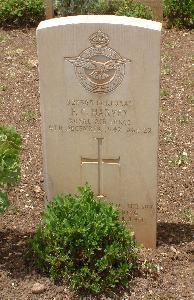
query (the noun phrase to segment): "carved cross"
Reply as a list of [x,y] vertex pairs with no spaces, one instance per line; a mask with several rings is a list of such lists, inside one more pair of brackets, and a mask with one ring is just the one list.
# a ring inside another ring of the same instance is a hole
[[97,164],[98,166],[98,193],[97,197],[104,197],[103,193],[102,192],[102,168],[103,164],[118,165],[120,165],[120,157],[115,159],[106,159],[102,158],[102,142],[103,138],[96,138],[98,143],[98,156],[96,159],[90,158],[81,157],[81,165],[86,164]]

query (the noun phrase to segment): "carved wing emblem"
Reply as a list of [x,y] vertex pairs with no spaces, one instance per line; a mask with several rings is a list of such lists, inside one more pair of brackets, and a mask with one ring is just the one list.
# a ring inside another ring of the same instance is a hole
[[132,60],[123,58],[112,48],[108,47],[109,41],[109,36],[100,30],[90,36],[89,40],[92,46],[82,51],[80,55],[76,57],[65,57],[65,60],[71,63],[74,67],[75,72],[81,84],[89,91],[95,93],[107,93],[113,90],[119,86],[123,79],[125,74],[125,64]]
[[87,70],[93,70],[88,75],[95,79],[100,80],[110,77],[110,71],[115,70],[122,64],[125,64],[126,62],[131,60],[121,59],[115,59],[109,60],[105,62],[95,61],[95,60],[79,57],[75,57],[77,58],[72,58],[68,59],[66,59],[76,67],[81,67],[86,69]]

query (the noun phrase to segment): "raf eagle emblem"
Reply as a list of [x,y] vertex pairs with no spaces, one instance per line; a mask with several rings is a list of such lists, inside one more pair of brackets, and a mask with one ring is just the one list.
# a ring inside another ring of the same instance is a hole
[[91,35],[89,39],[92,46],[84,50],[79,56],[74,58],[70,58],[66,57],[65,60],[73,64],[76,74],[80,82],[84,88],[90,92],[95,93],[107,93],[112,91],[116,89],[121,83],[124,77],[125,73],[125,66],[126,62],[132,62],[128,59],[123,59],[116,51],[108,47],[109,40],[108,36],[99,30],[99,31]]

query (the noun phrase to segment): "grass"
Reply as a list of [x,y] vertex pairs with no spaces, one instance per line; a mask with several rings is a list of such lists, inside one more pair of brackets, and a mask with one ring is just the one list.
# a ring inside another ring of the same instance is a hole
[[0,36],[0,43],[2,43],[6,42],[6,38],[2,36]]
[[168,54],[163,54],[161,57],[161,61],[163,62],[167,61],[166,62],[170,60],[171,60],[171,56],[169,54],[167,55]]
[[172,73],[172,71],[170,67],[165,67],[167,68],[162,69],[161,74],[162,76],[171,75]]
[[27,111],[22,114],[24,120],[28,122],[35,121],[37,119],[37,115],[35,111]]
[[185,211],[184,214],[184,219],[185,221],[190,223],[193,224],[194,224],[194,210],[190,209],[189,209]]
[[189,85],[187,86],[193,88],[194,86],[194,80],[189,80],[187,84]]
[[0,87],[0,91],[6,91],[7,87],[5,85],[1,85]]
[[188,114],[186,115],[182,115],[182,116],[178,118],[178,122],[182,125],[185,125],[189,123],[190,122],[190,118]]
[[5,192],[1,192],[0,190],[0,214],[1,214],[9,207],[9,203],[7,193]]
[[15,50],[15,53],[19,55],[20,55],[25,51],[23,49],[19,48]]
[[194,105],[194,96],[189,96],[188,99],[189,104]]
[[189,162],[188,155],[186,151],[184,150],[183,152],[176,155],[174,159],[170,160],[169,163],[175,167],[185,167]]
[[166,48],[170,49],[174,49],[175,48],[175,44],[171,42],[166,43],[164,44]]
[[170,132],[171,133],[166,133],[164,137],[164,140],[168,143],[174,142],[175,140],[175,135],[174,134]]
[[6,53],[7,55],[12,57],[13,56],[18,56],[16,55],[21,56],[24,52],[24,50],[20,48],[18,48],[14,50],[10,50],[6,51]]
[[26,61],[26,66],[30,69],[36,68],[38,64],[38,61],[34,59],[35,60],[31,59],[28,59],[27,63]]
[[163,99],[167,98],[170,94],[167,90],[163,89],[161,89],[160,94],[161,99]]

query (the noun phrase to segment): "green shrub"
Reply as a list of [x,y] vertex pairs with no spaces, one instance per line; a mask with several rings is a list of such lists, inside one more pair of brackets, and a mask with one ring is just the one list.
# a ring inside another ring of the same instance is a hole
[[129,17],[133,17],[147,19],[153,19],[153,13],[151,9],[147,6],[141,3],[137,3],[134,1],[125,0],[125,1],[114,0],[117,5],[116,15],[124,15]]
[[2,209],[0,207],[0,213],[8,203],[6,191],[8,187],[15,184],[19,181],[20,177],[20,161],[19,157],[21,149],[21,137],[16,131],[14,127],[5,125],[0,125],[0,205]]
[[93,0],[78,0],[74,1],[70,0],[57,0],[55,1],[54,2],[55,9],[56,11],[58,16],[65,16],[83,14],[87,14],[87,13],[95,3],[97,1]]
[[30,26],[37,25],[39,21],[41,21],[44,17],[44,9],[43,0],[0,0],[0,25],[3,26],[15,26],[28,25]]
[[60,16],[74,15],[81,14],[91,14],[122,15],[143,18],[148,19],[152,19],[153,15],[151,9],[145,5],[141,3],[137,3],[131,0],[114,0],[110,1],[104,0],[100,0],[94,1],[95,0],[86,1],[88,0],[67,1],[59,0],[55,2],[56,10]]
[[194,4],[193,0],[164,0],[164,16],[166,17],[168,26],[171,27],[175,26],[179,27],[194,28]]
[[6,209],[9,205],[8,196],[7,198],[7,193],[3,192],[0,191],[0,214],[2,214]]
[[3,188],[14,184],[18,182],[20,178],[20,169],[19,156],[21,149],[21,141],[22,143],[21,137],[16,131],[14,127],[5,125],[0,125],[0,187]]
[[54,280],[63,279],[69,282],[71,287],[74,289],[84,290],[88,292],[98,293],[107,288],[113,288],[121,284],[127,286],[131,274],[136,267],[137,261],[137,245],[133,238],[133,234],[119,221],[119,213],[113,206],[95,198],[93,193],[87,185],[78,189],[81,191],[79,196],[65,195],[57,196],[47,207],[44,213],[42,222],[31,241],[29,249],[30,258],[35,264],[38,269],[49,274]]

